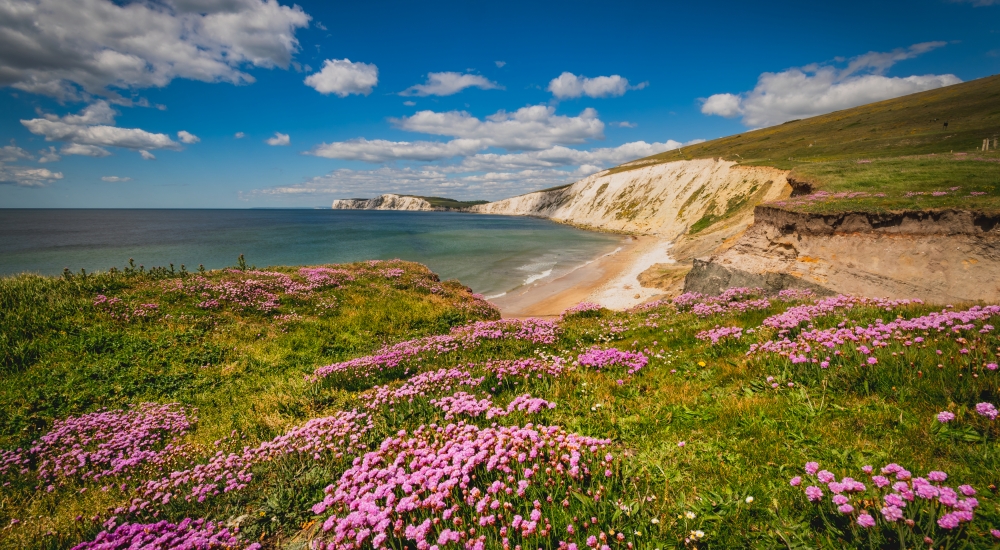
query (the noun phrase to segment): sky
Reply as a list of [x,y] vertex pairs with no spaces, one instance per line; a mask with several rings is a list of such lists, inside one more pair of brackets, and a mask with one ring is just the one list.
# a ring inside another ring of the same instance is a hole
[[367,198],[386,193],[492,200],[572,182],[620,163],[696,142],[1000,73],[1000,0],[912,0],[905,2],[597,2],[581,0],[570,2],[350,2],[267,0],[0,0],[0,207],[185,208],[322,207],[337,198]]

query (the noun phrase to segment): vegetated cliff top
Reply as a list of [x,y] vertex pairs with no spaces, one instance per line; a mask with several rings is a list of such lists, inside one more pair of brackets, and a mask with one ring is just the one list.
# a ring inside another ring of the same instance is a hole
[[[610,169],[612,173],[675,160],[718,157],[749,165],[763,165],[792,170],[789,179],[810,184],[802,187],[811,193],[785,202],[784,206],[806,211],[966,208],[1000,211],[1000,155],[995,151],[1000,142],[1000,74],[986,78],[738,134],[647,157]],[[984,138],[989,140],[990,151],[981,151]]]
[[433,207],[437,208],[460,209],[468,208],[468,207],[489,202],[485,200],[465,201],[460,201],[455,199],[439,197],[410,195],[401,195],[422,199],[428,202]]

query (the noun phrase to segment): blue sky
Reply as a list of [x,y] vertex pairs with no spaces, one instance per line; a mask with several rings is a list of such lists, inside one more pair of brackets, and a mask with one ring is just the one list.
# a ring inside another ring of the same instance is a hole
[[708,139],[1000,72],[1000,1],[776,2],[756,6],[746,2],[300,2],[248,0],[171,0],[140,2],[97,0],[1,0],[0,9],[0,207],[201,207],[324,206],[334,198],[369,197],[385,192],[491,200],[576,180],[609,166],[702,139]]

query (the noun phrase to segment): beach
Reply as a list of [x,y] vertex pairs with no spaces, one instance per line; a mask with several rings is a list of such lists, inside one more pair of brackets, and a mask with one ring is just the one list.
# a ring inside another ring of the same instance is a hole
[[582,302],[594,302],[610,309],[622,310],[665,295],[662,289],[642,287],[638,279],[640,274],[656,264],[670,264],[675,262],[669,255],[670,241],[651,236],[629,236],[623,238],[620,245],[614,250],[599,256],[564,273],[532,281],[491,300],[501,311],[504,317],[552,317],[560,315],[566,309]]

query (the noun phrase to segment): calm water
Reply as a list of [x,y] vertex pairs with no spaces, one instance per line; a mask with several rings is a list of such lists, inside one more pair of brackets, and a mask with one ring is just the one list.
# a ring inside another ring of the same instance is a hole
[[125,266],[130,258],[147,267],[185,264],[190,272],[202,263],[208,270],[235,265],[238,255],[244,254],[247,262],[256,266],[313,264],[399,258],[424,263],[445,279],[456,278],[481,293],[494,296],[536,279],[571,269],[617,246],[619,237],[582,231],[539,219],[436,212],[388,212],[316,210],[244,210],[0,209],[0,276],[26,272],[56,275],[64,269],[94,271]]

